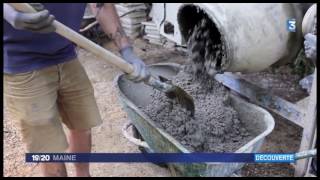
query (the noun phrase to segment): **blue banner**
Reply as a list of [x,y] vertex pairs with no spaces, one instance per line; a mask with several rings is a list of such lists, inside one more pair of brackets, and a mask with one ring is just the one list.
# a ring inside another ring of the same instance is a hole
[[285,163],[294,162],[294,154],[266,154],[258,153],[260,154],[250,153],[26,153],[26,162],[76,162],[117,163],[126,163],[131,162],[142,163],[146,162],[159,163],[190,163],[219,162],[230,163],[234,162],[243,163],[268,163],[272,162],[281,163]]

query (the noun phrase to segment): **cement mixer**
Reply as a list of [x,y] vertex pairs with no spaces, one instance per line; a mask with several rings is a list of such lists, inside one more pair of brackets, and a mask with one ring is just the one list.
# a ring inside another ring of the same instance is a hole
[[[188,45],[189,50],[192,55],[198,57],[191,57],[191,60],[195,61],[198,66],[197,68],[202,67],[211,68],[218,72],[256,72],[261,71],[275,64],[287,62],[295,58],[302,45],[303,38],[301,25],[304,12],[299,4],[281,3],[264,4],[262,3],[235,3],[231,4],[219,3],[194,3],[190,4],[185,4],[179,8],[177,17],[181,34],[184,40]],[[195,29],[196,25],[204,18],[208,18],[210,22],[205,25],[205,22],[198,26],[210,27],[211,31],[207,32],[201,29]],[[202,40],[198,34],[194,35],[194,41],[190,48],[190,42],[193,37],[192,33],[198,31],[203,34]],[[210,50],[213,54],[207,53],[206,48]]]

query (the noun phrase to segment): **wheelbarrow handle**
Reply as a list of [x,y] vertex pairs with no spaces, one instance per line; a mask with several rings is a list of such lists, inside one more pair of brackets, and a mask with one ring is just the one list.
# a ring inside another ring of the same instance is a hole
[[[129,74],[133,72],[134,70],[132,65],[121,58],[115,55],[109,51],[91,41],[75,31],[56,20],[53,21],[53,26],[57,29],[54,31],[58,34],[75,43],[81,47],[98,56],[105,60],[109,63],[114,65],[120,69],[124,72]],[[33,13],[37,12],[34,8],[27,3],[7,3],[11,6],[17,10],[22,12],[29,13]]]
[[295,155],[295,159],[297,160],[306,158],[313,157],[317,155],[317,149],[311,149],[313,150],[308,150],[296,153]]

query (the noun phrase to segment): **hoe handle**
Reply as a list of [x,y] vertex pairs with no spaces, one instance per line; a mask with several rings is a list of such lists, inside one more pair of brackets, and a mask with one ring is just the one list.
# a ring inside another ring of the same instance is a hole
[[[96,44],[90,40],[76,32],[63,24],[56,20],[53,21],[53,25],[56,29],[55,32],[62,36],[66,38],[83,48],[105,60],[109,63],[114,65],[120,69],[124,72],[129,74],[133,72],[133,68],[132,65],[121,58],[115,55],[111,52],[107,50]],[[32,13],[37,12],[34,8],[27,3],[7,3],[17,10],[23,12],[28,13]]]
[[[114,65],[120,69],[124,72],[129,74],[133,72],[134,70],[132,65],[121,58],[115,55],[111,52],[99,46],[90,40],[81,35],[63,24],[56,20],[53,21],[53,25],[56,29],[55,32],[87,50],[92,53],[101,58],[105,60],[109,63]],[[162,82],[156,78],[152,76],[151,76],[143,82],[147,83],[146,84],[151,86],[161,91],[166,92],[169,90],[171,90],[172,86],[168,84]],[[27,3],[7,3],[17,10],[22,12],[29,13],[33,13],[37,12],[34,8]]]

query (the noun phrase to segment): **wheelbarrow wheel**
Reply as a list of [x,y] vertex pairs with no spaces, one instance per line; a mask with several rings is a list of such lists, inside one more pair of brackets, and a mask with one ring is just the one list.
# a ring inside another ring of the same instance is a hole
[[[142,140],[140,141],[144,141],[143,137],[141,135],[137,129],[133,124],[132,127],[133,137]],[[141,146],[138,146],[139,151],[144,154],[145,153],[152,153],[152,150],[149,149]],[[164,163],[152,163],[154,164],[164,168],[168,166]]]

